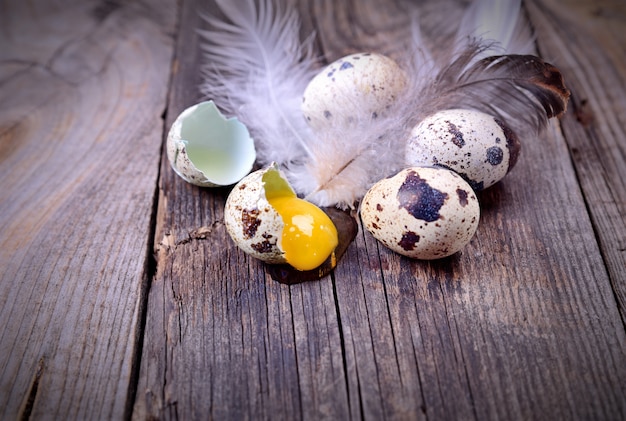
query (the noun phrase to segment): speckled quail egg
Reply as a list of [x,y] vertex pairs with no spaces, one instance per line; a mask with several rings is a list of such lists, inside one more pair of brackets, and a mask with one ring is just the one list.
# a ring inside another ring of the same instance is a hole
[[477,191],[487,188],[502,179],[515,166],[520,150],[520,143],[516,135],[499,119],[476,110],[452,109],[438,112],[427,117],[414,127],[406,146],[405,155],[407,165],[434,165],[451,169],[459,174]]
[[295,193],[276,165],[272,163],[269,167],[251,173],[234,186],[226,201],[224,219],[226,228],[233,241],[246,253],[267,263],[286,263],[301,271],[312,270],[318,267],[328,259],[333,257],[334,251],[338,244],[338,235],[336,227],[326,213],[311,203],[297,197]]
[[366,194],[361,202],[360,213],[364,226],[375,238],[391,250],[408,257],[425,260],[447,257],[462,249],[472,238],[478,226],[480,211],[478,200],[470,185],[454,172],[443,168],[431,167],[410,167],[389,178],[377,182]]
[[245,126],[235,118],[225,118],[219,111],[213,101],[206,101],[194,105],[186,109],[177,117],[169,131],[167,139],[167,155],[173,170],[187,182],[200,186],[206,187],[225,186],[234,184],[251,171],[256,157],[254,142]]
[[394,60],[381,54],[371,53],[358,53],[343,57],[330,64],[311,80],[305,90],[301,106],[305,119],[314,130],[322,129],[333,123],[341,124],[355,120],[375,118],[384,114],[386,110],[396,99],[406,86],[406,75]]

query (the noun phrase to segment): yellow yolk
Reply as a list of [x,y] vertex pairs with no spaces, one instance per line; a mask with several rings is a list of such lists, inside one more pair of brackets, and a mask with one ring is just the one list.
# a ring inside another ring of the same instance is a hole
[[268,199],[270,203],[283,219],[284,225],[281,247],[285,254],[285,258],[290,265],[301,271],[314,269],[320,266],[331,254],[338,245],[338,236],[336,228],[328,216],[320,209],[311,203],[297,197],[287,196]]

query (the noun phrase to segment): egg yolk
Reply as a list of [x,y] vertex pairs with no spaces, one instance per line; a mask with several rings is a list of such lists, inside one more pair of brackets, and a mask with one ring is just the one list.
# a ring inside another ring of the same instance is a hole
[[290,265],[301,271],[316,269],[327,259],[338,245],[338,237],[337,230],[327,214],[311,203],[299,198],[289,196],[272,198],[268,200],[282,218],[284,223],[281,248],[285,254],[285,258]]

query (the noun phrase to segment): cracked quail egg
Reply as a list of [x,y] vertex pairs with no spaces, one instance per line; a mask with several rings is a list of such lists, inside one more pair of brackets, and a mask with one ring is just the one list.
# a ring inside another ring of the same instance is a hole
[[376,118],[384,114],[387,109],[404,89],[407,83],[405,73],[394,60],[381,54],[371,53],[358,53],[349,55],[337,60],[326,67],[310,81],[304,92],[301,108],[305,118],[313,129],[322,129],[333,123],[344,123],[360,119]]
[[329,258],[334,260],[334,251],[338,244],[338,235],[336,227],[326,213],[311,203],[297,197],[295,193],[276,165],[272,163],[269,167],[251,173],[234,186],[226,201],[224,218],[227,231],[235,243],[246,253],[265,262],[275,264],[286,263],[298,270],[303,271],[316,269]]
[[194,105],[183,111],[173,123],[167,138],[167,156],[174,171],[186,181],[199,186],[208,187],[225,186],[234,184],[251,171],[256,157],[254,142],[245,126],[235,118],[226,118],[220,112],[213,101],[206,101]]
[[478,200],[470,185],[454,172],[443,168],[431,167],[412,167],[401,171],[394,176],[379,181],[367,192],[361,203],[360,212],[364,226],[377,240],[390,249],[400,254],[413,258],[427,260],[447,257],[462,249],[472,238],[478,226],[480,211]]
[[477,191],[487,188],[502,179],[515,166],[520,150],[520,143],[516,135],[500,119],[476,110],[452,109],[438,112],[427,117],[414,127],[405,149],[406,165],[433,165],[448,168],[458,173]]

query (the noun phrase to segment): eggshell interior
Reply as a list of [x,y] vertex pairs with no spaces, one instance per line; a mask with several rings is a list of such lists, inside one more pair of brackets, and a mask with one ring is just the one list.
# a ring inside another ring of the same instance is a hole
[[235,118],[225,118],[219,111],[212,101],[206,101],[190,107],[180,114],[172,126],[168,136],[168,156],[174,170],[187,181],[204,186],[224,186],[234,184],[250,172],[256,157],[254,142],[245,126]]

